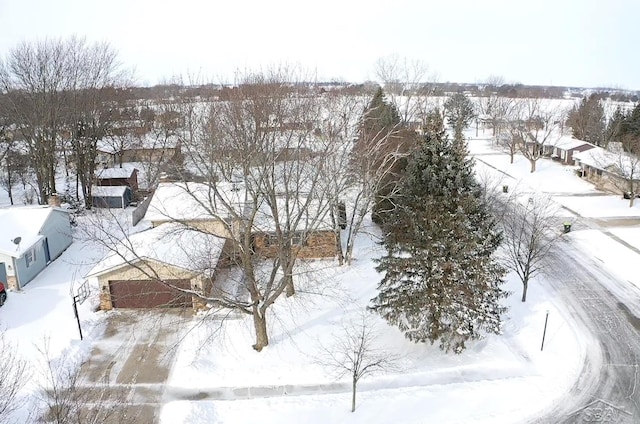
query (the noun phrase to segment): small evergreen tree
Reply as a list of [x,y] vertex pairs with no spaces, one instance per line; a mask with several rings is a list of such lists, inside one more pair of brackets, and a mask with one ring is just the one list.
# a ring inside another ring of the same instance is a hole
[[441,349],[458,353],[464,350],[466,341],[480,338],[485,333],[500,333],[501,317],[505,310],[499,300],[507,295],[501,288],[505,271],[493,256],[502,239],[483,201],[473,175],[472,161],[466,158],[466,151],[446,137],[441,130],[427,135],[409,161],[400,193],[394,200],[396,206],[384,225],[384,243],[388,253],[380,259],[377,268],[384,276],[378,287],[379,293],[372,301],[372,308],[391,324],[398,326],[408,339],[417,342],[438,342]]
[[463,142],[463,132],[471,123],[476,116],[474,105],[464,93],[456,93],[447,100],[444,104],[445,114],[449,124],[454,129],[454,140],[459,144]]

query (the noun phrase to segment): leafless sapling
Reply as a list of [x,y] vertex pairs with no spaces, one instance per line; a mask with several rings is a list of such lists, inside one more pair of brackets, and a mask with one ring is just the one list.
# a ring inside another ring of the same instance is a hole
[[352,395],[351,404],[351,413],[356,410],[356,400],[357,386],[361,379],[376,373],[390,372],[396,369],[397,356],[380,348],[377,344],[377,337],[373,317],[363,312],[355,321],[343,323],[342,331],[334,337],[332,345],[322,349],[322,356],[318,362],[336,372],[338,379],[349,375],[351,382]]

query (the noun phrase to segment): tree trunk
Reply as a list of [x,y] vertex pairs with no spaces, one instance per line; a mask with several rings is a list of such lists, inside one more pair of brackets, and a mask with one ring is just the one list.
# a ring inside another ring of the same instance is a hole
[[510,153],[510,163],[513,164],[514,162],[514,158],[515,154],[512,150]]
[[523,281],[523,290],[521,302],[526,302],[527,293],[528,285],[528,281]]
[[530,172],[533,173],[536,171],[536,160],[530,159],[529,159],[531,167]]
[[286,297],[290,297],[294,295],[295,295],[295,287],[294,287],[292,275],[290,274],[291,270],[290,272],[289,270],[289,274],[284,277],[286,279],[286,283],[285,290]]
[[345,259],[341,241],[341,232],[338,228],[334,230],[336,249],[337,255],[340,267],[344,264],[344,259]]
[[263,313],[258,307],[254,306],[253,311],[254,329],[255,327],[256,342],[252,348],[259,352],[266,346],[269,344],[267,331],[266,324],[266,318]]
[[354,378],[353,377],[352,384],[352,405],[351,412],[354,412],[356,407],[356,390],[357,380]]
[[12,171],[10,167],[8,165],[7,167],[7,172],[8,170],[7,177],[7,190],[11,205],[14,205],[13,194],[12,186],[13,182],[11,175]]

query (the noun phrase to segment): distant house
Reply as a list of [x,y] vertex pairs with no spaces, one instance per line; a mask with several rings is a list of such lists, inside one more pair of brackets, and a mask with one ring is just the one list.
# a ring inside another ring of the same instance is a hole
[[580,166],[582,177],[593,183],[601,189],[619,193],[629,192],[632,184],[634,193],[640,192],[640,158],[621,152],[613,152],[597,146],[594,148],[574,154],[575,163]]
[[100,306],[104,311],[116,308],[156,308],[161,307],[202,309],[206,303],[197,295],[206,296],[210,295],[215,277],[215,272],[225,241],[221,238],[195,230],[188,229],[176,223],[162,225],[134,234],[117,246],[85,276],[99,286],[100,294]]
[[144,162],[163,163],[172,160],[176,155],[180,154],[180,144],[177,136],[155,137],[151,132],[136,135],[134,134],[115,135],[104,139],[99,142],[97,162],[109,166],[115,166],[122,163],[137,162]]
[[553,146],[552,154],[551,155],[552,159],[557,160],[566,165],[575,165],[574,154],[592,149],[597,146],[590,143],[567,136],[563,136],[556,140]]
[[138,171],[135,167],[127,166],[122,167],[116,167],[96,170],[96,186],[126,186],[130,188],[132,193],[138,191]]
[[126,208],[131,203],[132,197],[132,192],[129,186],[92,186],[92,206],[100,208]]
[[71,226],[68,211],[48,206],[35,206],[33,207],[13,207],[0,209],[0,281],[7,283],[10,289],[17,290],[22,288],[35,278],[50,262],[54,260],[72,243]]

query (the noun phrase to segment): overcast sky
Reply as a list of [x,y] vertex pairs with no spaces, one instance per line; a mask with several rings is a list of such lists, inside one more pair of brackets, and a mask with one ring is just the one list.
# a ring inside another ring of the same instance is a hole
[[108,0],[0,0],[0,56],[21,41],[78,34],[92,41],[108,41],[119,52],[122,63],[135,68],[139,84],[154,84],[186,72],[212,82],[230,78],[236,69],[255,69],[285,62],[316,72],[318,79],[360,82],[375,78],[375,63],[378,58],[394,54],[424,62],[440,81],[481,82],[491,75],[503,76],[506,82],[594,87],[601,86],[640,89],[640,1],[636,0],[386,0],[325,0],[311,3],[303,0]]

